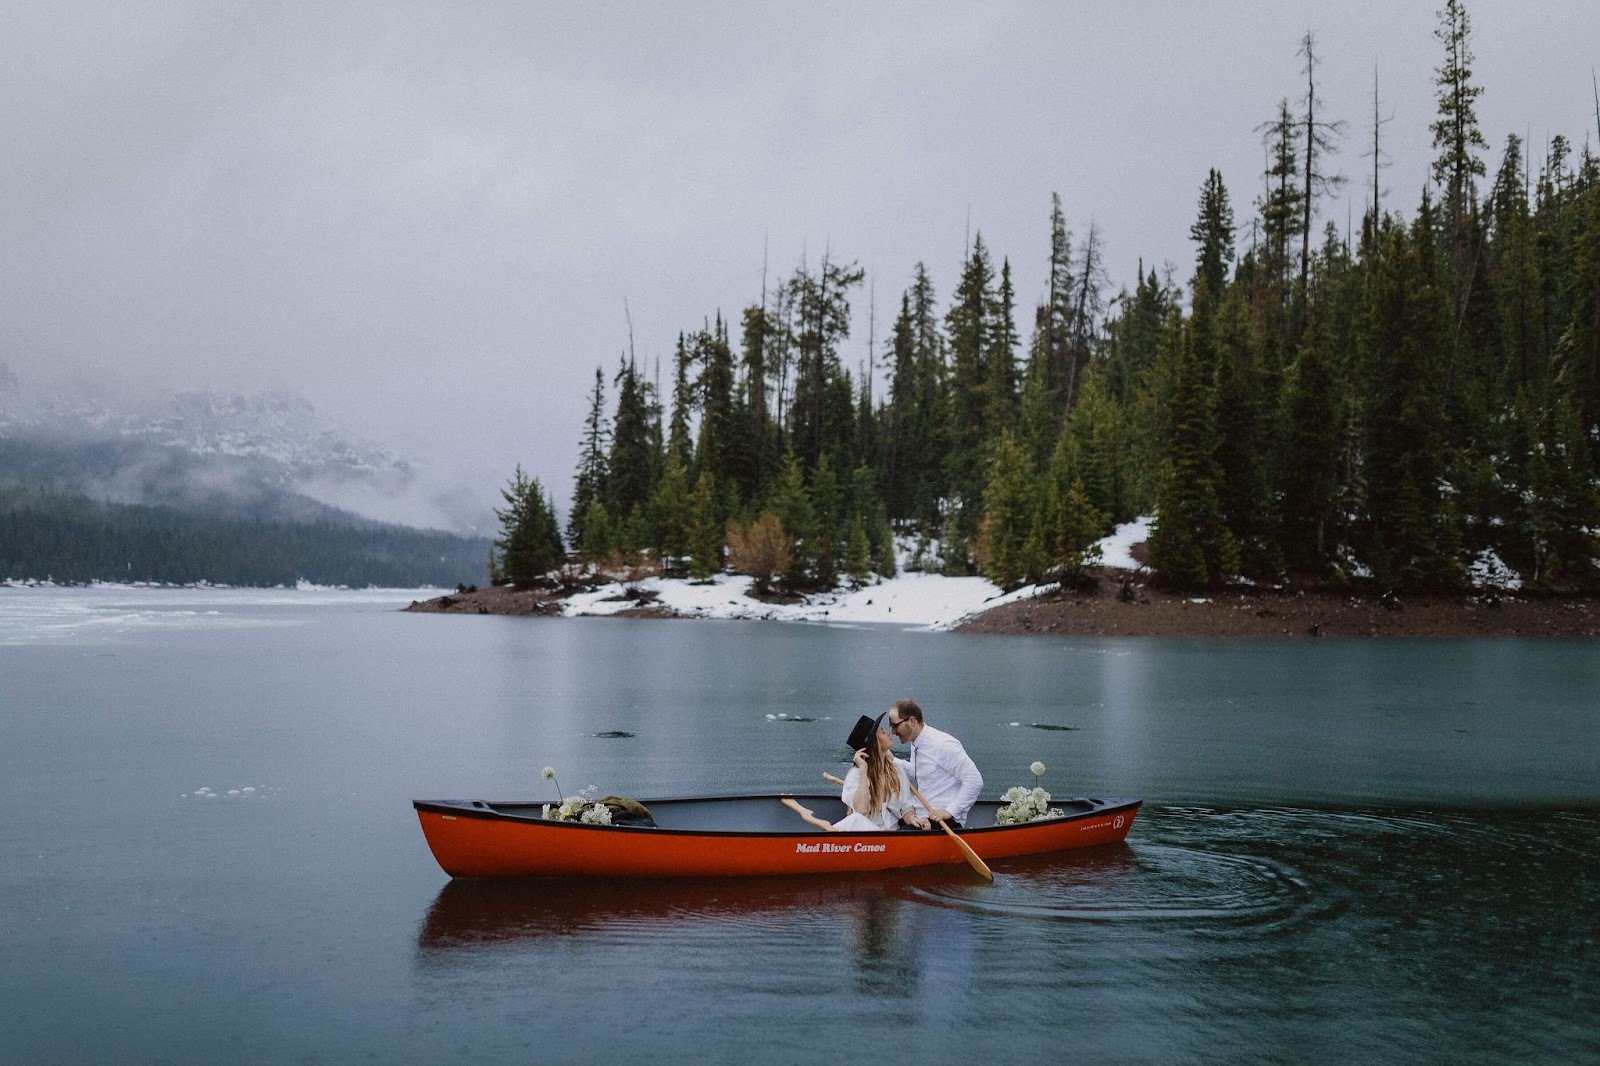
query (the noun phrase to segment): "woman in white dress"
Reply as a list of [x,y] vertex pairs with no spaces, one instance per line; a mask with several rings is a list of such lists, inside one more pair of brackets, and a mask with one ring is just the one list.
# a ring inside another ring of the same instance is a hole
[[917,816],[904,763],[893,756],[894,735],[884,726],[884,714],[874,720],[862,715],[846,742],[855,750],[852,769],[845,776],[840,798],[850,810],[846,817],[831,824],[813,815],[810,811],[795,805],[795,809],[809,822],[830,831],[847,832],[871,832],[893,830],[902,820],[908,825],[926,829],[929,823]]

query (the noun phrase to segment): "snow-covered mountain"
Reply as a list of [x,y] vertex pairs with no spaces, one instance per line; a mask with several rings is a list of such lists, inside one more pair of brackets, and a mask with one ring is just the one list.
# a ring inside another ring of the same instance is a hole
[[256,393],[184,391],[142,401],[123,401],[81,389],[34,389],[0,360],[0,443],[13,445],[0,451],[0,484],[24,482],[126,503],[155,503],[190,508],[278,513],[286,495],[303,499],[287,509],[304,518],[306,499],[381,521],[466,531],[479,524],[462,513],[461,502],[425,486],[420,464],[379,443],[362,439],[323,419],[307,399],[289,392]]

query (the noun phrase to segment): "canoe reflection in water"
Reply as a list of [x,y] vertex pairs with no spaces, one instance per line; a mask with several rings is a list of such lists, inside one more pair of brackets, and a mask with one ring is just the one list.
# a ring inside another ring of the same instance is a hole
[[975,958],[982,925],[997,914],[1081,916],[1085,903],[1116,894],[1119,881],[1126,888],[1137,863],[1128,845],[1114,845],[1064,856],[1012,859],[998,864],[993,886],[976,880],[965,866],[928,867],[910,871],[839,876],[638,880],[454,879],[440,888],[420,926],[416,964],[426,974],[529,970],[530,977],[581,947],[640,961],[656,952],[677,960],[702,952],[758,954],[776,961],[788,956],[838,956],[838,973],[856,992],[890,996],[937,1021],[943,1005],[958,1001],[977,979]]

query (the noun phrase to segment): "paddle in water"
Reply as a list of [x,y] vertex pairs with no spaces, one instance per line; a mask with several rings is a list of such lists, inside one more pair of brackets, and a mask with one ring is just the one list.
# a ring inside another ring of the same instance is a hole
[[[988,881],[992,882],[994,878],[991,870],[968,844],[957,835],[947,822],[941,819],[934,819],[958,846],[973,869]],[[915,786],[910,787],[915,798],[931,813],[934,809]],[[823,778],[843,786],[843,780],[824,771]]]

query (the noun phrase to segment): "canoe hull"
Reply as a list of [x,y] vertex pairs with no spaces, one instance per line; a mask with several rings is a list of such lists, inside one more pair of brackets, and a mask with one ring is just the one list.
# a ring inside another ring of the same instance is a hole
[[[645,801],[661,817],[672,812],[672,803],[695,803],[700,822],[714,823],[718,803],[727,805],[728,822],[742,823],[738,816],[758,809],[766,819],[769,806],[787,820],[780,827],[733,830],[700,827],[674,828],[662,817],[663,828],[607,827],[544,820],[530,804],[487,804],[480,801],[414,801],[421,827],[436,860],[449,876],[461,878],[550,877],[642,878],[775,876],[874,871],[965,862],[960,849],[941,831],[918,832],[830,833],[788,823],[797,819],[772,796],[685,801]],[[1068,816],[1020,825],[962,829],[961,836],[985,861],[1098,846],[1122,841],[1128,835],[1141,800],[1071,800]],[[825,815],[837,797],[798,797]]]

